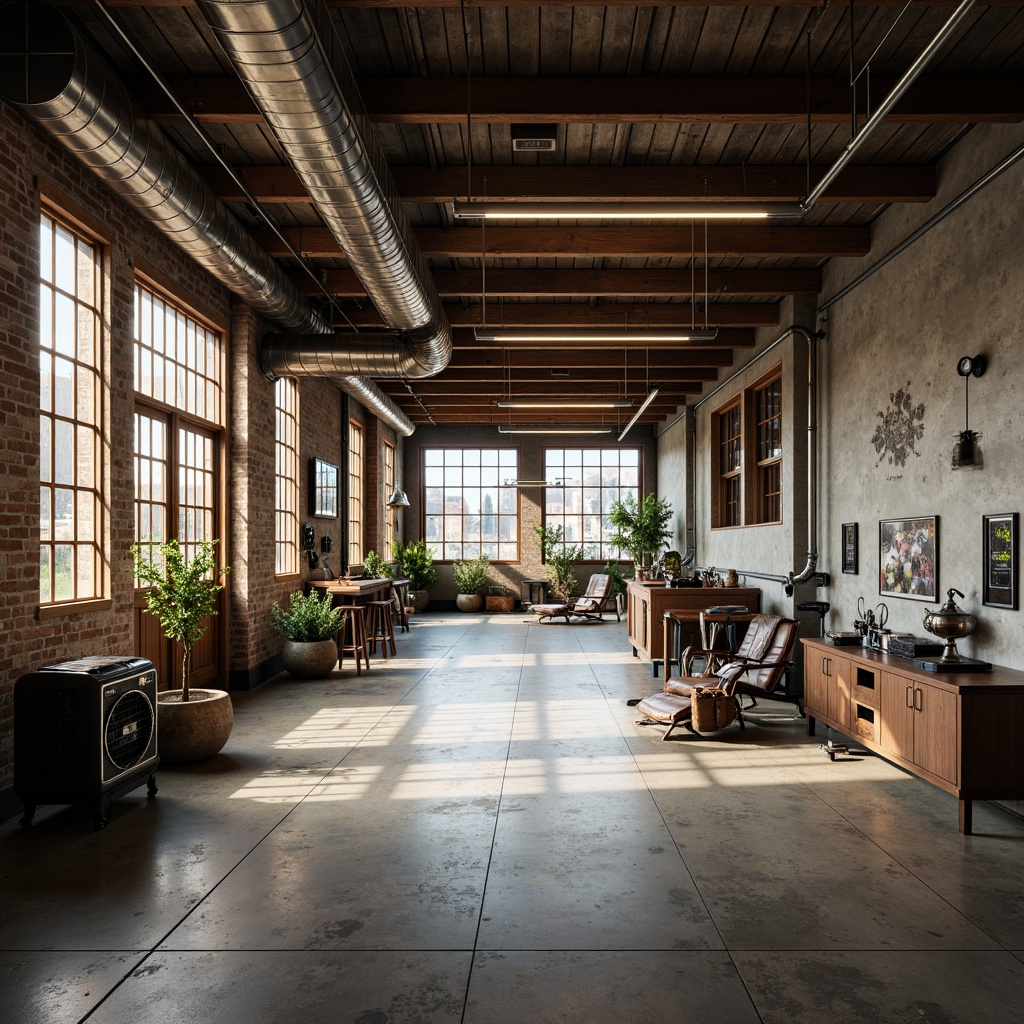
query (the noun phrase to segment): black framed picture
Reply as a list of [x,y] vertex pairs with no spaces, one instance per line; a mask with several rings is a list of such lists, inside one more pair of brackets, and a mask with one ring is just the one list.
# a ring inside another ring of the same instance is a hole
[[1018,610],[1018,561],[1017,546],[1019,513],[1009,513],[998,515],[983,515],[983,589],[982,596],[984,605]]
[[311,458],[309,465],[309,514],[316,517],[339,518],[339,467],[318,458]]
[[858,574],[859,570],[858,565],[859,558],[858,543],[858,523],[844,523],[842,527],[842,572],[846,574]]
[[879,594],[886,596],[896,596],[925,601],[935,601],[938,590],[938,516],[885,520],[879,521]]

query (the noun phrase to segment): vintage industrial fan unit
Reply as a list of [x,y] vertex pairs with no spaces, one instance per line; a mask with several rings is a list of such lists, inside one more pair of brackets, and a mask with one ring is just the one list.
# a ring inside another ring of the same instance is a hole
[[91,656],[46,667],[21,677],[14,686],[14,791],[25,807],[21,827],[30,828],[37,806],[46,803],[90,803],[94,809],[94,825],[98,830],[106,825],[106,809],[111,800],[147,782],[150,797],[157,793],[154,773],[159,762],[157,746],[157,676],[151,661],[121,656]]

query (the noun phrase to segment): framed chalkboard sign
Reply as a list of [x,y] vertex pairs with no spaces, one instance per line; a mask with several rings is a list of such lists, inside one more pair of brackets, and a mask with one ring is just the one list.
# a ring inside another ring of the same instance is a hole
[[983,605],[1017,610],[1018,606],[1018,512],[999,515],[983,515]]

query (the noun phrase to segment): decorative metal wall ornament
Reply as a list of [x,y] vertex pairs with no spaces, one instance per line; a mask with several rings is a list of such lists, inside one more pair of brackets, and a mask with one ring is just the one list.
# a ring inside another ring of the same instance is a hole
[[872,440],[875,450],[879,455],[876,467],[887,461],[891,465],[905,467],[909,454],[919,458],[921,453],[915,450],[916,443],[923,437],[925,405],[922,401],[915,406],[910,394],[910,381],[905,386],[890,394],[890,406],[888,410],[879,411],[877,415],[881,422],[876,427]]

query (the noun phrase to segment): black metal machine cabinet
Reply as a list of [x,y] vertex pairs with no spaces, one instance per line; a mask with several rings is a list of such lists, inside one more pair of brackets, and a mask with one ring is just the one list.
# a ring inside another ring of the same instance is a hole
[[150,797],[156,794],[155,770],[159,762],[157,746],[157,680],[154,666],[147,660],[121,656],[93,656],[48,666],[19,678],[14,689],[14,791],[25,807],[21,827],[29,828],[39,803],[91,803],[94,808],[94,825],[98,830],[106,825],[105,813],[110,801],[146,783]]

